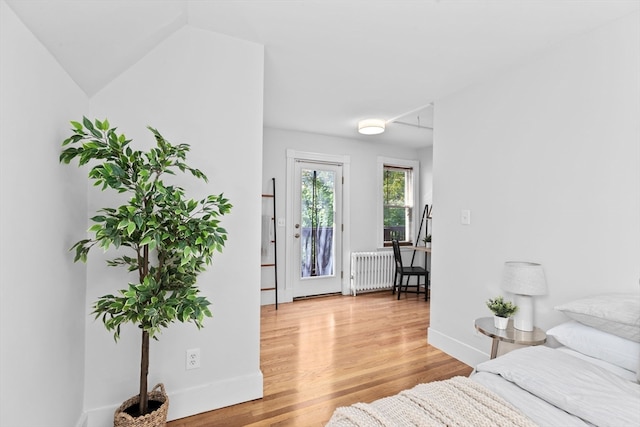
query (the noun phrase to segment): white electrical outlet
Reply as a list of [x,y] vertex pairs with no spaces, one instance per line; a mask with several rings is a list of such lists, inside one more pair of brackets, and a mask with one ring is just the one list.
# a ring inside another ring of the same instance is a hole
[[190,349],[186,350],[186,370],[188,370],[200,368],[200,351],[199,347],[194,349]]

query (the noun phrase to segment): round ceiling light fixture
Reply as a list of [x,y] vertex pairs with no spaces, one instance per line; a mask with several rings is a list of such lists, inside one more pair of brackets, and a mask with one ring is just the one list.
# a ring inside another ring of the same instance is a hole
[[382,133],[385,131],[385,127],[386,121],[379,119],[367,119],[359,121],[358,125],[358,129],[359,133],[366,135],[374,135]]

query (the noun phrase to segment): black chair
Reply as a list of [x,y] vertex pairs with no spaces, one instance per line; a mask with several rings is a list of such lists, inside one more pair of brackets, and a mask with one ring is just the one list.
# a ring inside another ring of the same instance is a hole
[[[404,277],[407,276],[407,280],[404,286],[404,293],[414,293],[421,294],[421,290],[420,277],[424,277],[425,281],[424,286],[425,300],[428,300],[428,293],[429,273],[425,268],[410,266],[407,267],[403,266],[400,249],[398,241],[394,239],[392,242],[396,269],[395,269],[394,282],[392,292],[394,295],[397,287],[398,293],[398,299],[399,301],[403,286],[402,282]],[[409,283],[411,276],[416,276],[417,284],[411,286],[417,289],[414,291],[409,291]]]

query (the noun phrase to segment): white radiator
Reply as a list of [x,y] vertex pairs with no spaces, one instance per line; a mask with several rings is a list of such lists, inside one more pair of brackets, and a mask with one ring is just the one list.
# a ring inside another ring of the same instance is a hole
[[382,252],[351,252],[351,291],[354,296],[359,291],[368,291],[380,289],[389,289],[393,286],[393,282],[395,270],[394,256],[392,251],[386,251]]

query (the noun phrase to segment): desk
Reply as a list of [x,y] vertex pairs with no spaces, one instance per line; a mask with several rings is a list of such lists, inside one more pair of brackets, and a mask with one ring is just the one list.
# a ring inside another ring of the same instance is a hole
[[408,248],[412,250],[420,251],[426,253],[426,254],[430,254],[432,252],[431,247],[419,246],[409,246]]
[[497,329],[494,325],[494,321],[493,317],[484,317],[475,320],[475,327],[477,331],[493,339],[491,351],[491,359],[496,358],[499,341],[522,345],[539,345],[546,343],[546,333],[542,330],[536,327],[531,331],[522,331],[514,328],[512,319],[510,319],[508,324],[507,329]]

